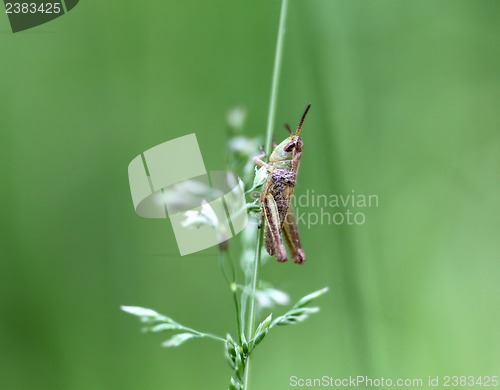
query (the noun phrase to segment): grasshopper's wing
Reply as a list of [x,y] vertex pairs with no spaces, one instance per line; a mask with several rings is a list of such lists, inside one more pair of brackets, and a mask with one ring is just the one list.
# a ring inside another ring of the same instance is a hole
[[266,223],[265,226],[265,245],[267,250],[270,255],[275,255],[278,261],[283,262],[287,261],[287,254],[281,236],[281,225],[278,207],[277,208],[276,202],[272,194],[267,194],[264,199],[264,205],[263,210]]
[[293,195],[295,183],[295,173],[280,169],[275,169],[272,174],[271,178],[271,182],[268,188],[268,193],[272,194],[273,197],[276,204],[280,221],[279,229],[281,230],[285,221],[290,204],[290,200]]
[[305,262],[306,260],[305,254],[301,246],[297,223],[292,207],[290,206],[287,213],[286,217],[283,223],[283,232],[288,245],[292,253],[295,263],[301,264]]

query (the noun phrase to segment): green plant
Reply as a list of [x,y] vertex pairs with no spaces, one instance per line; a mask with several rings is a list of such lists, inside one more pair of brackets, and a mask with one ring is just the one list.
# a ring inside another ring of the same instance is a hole
[[[173,333],[162,345],[166,347],[176,347],[191,339],[202,338],[209,338],[225,344],[225,357],[233,371],[229,386],[231,390],[248,389],[250,360],[253,352],[271,330],[280,326],[292,325],[303,321],[313,314],[319,311],[319,307],[310,307],[309,304],[329,290],[324,288],[303,297],[282,315],[275,317],[271,312],[255,327],[255,317],[276,305],[289,305],[289,295],[272,287],[270,283],[259,280],[259,267],[270,258],[263,248],[263,229],[258,229],[258,222],[261,207],[257,198],[247,202],[246,209],[250,217],[249,223],[241,235],[241,245],[240,264],[243,283],[238,283],[237,272],[226,243],[220,245],[220,265],[233,297],[237,326],[237,338],[228,333],[225,338],[196,330],[181,324],[171,318],[150,309],[132,306],[121,306],[122,310],[139,318],[144,325],[143,331],[153,333]],[[245,117],[245,110],[238,108],[230,112],[227,120],[231,136],[228,146],[230,153],[228,164],[229,169],[239,172],[246,189],[245,193],[250,197],[262,187],[268,175],[264,167],[256,169],[252,159],[257,152],[260,140],[246,137],[241,134]],[[265,145],[266,152],[270,152],[276,106],[288,0],[283,0],[282,4],[273,75]],[[185,226],[197,227],[202,224],[210,225],[215,228],[213,215],[208,204],[204,204],[201,212],[197,215],[187,214]]]

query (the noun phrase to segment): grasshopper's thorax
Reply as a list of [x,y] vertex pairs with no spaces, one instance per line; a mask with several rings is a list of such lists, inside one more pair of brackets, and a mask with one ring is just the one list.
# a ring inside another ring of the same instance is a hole
[[281,169],[290,170],[298,166],[301,156],[303,147],[303,143],[300,137],[295,135],[293,135],[284,140],[280,144],[276,146],[269,159],[269,163],[271,164],[274,169]]

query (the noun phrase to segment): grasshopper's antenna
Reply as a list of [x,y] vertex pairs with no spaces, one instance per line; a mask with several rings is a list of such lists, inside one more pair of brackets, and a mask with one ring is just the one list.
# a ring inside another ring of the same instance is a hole
[[308,112],[311,106],[311,103],[309,103],[306,108],[305,111],[302,116],[300,121],[295,135],[298,136],[300,133],[303,123]]
[[291,135],[292,135],[292,131],[290,125],[287,123],[284,124],[284,125],[286,129],[289,133]]

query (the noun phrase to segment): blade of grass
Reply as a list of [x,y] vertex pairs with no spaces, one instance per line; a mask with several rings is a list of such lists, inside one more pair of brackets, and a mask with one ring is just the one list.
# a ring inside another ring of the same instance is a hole
[[[276,110],[278,90],[282,59],[286,17],[287,16],[288,0],[282,0],[275,56],[268,116],[265,150],[267,154],[270,154]],[[263,238],[264,226],[262,226],[259,232],[256,247],[256,253],[252,281],[251,296],[249,314],[247,340],[253,337],[255,317],[255,295],[258,282],[258,277],[261,258],[261,254]],[[248,390],[249,375],[250,367],[250,357],[248,357],[246,364],[244,383],[244,390]]]

